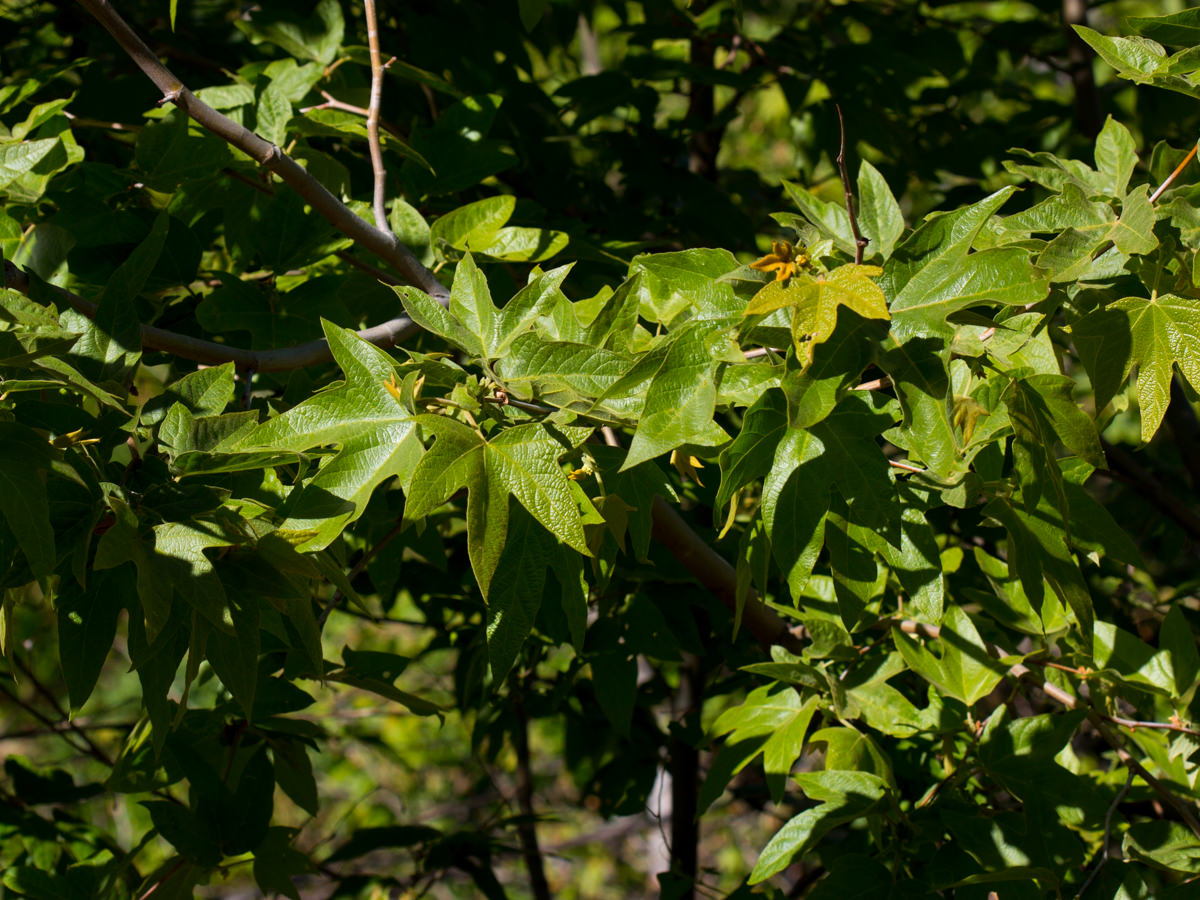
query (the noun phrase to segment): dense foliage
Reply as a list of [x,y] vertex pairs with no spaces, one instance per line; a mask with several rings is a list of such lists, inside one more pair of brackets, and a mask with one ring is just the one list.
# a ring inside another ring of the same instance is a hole
[[0,11],[0,579],[0,897],[115,898],[268,895],[307,897],[1187,897],[1200,870],[1199,606],[1195,569],[1200,488],[1200,217],[1191,142],[1200,125],[1200,9],[1150,19],[1141,3],[1112,4],[1071,31],[1054,4],[877,2],[415,3],[381,9],[376,47],[373,2],[138,2],[9,0]]

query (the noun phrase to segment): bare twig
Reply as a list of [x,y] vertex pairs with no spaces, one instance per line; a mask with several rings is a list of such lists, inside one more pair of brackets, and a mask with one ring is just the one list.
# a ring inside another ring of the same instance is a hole
[[79,738],[87,748],[88,754],[97,760],[111,767],[113,763],[112,759],[94,742],[90,736],[71,721],[68,713],[62,706],[54,695],[37,677],[33,669],[14,654],[14,662],[26,675],[37,693],[41,695],[54,710],[63,722],[67,723],[69,730]]
[[371,84],[366,123],[369,149],[374,179],[373,192],[373,209],[376,227],[382,231],[389,232],[385,205],[386,171],[384,167],[379,131],[379,123],[384,65],[381,58],[376,11],[374,0],[364,0],[371,73]]
[[[364,552],[362,556],[351,569],[347,575],[347,581],[351,582],[364,571],[371,561],[402,531],[405,523],[401,517],[382,538]],[[323,626],[326,619],[342,598],[341,591],[337,589],[317,619],[319,626]]]
[[839,104],[836,108],[839,122],[840,136],[839,152],[836,160],[843,185],[846,207],[855,242],[855,264],[862,264],[864,251],[870,241],[861,234],[854,207],[854,199],[845,160],[846,139],[843,115]]
[[1194,145],[1186,156],[1154,192],[1150,195],[1149,200],[1152,203],[1156,202],[1162,194],[1173,182],[1193,158],[1196,156],[1200,143]]
[[1096,865],[1077,893],[1076,898],[1082,898],[1091,883],[1098,875],[1110,856],[1111,825],[1114,813],[1129,791],[1135,774],[1133,769],[1128,769],[1127,778],[1123,788],[1119,791],[1106,811],[1102,844]]
[[410,283],[443,302],[448,302],[449,292],[423,264],[392,234],[371,225],[353,212],[301,166],[275,146],[202,102],[168,69],[163,65],[144,42],[117,13],[108,0],[77,0],[113,36],[125,51],[162,92],[164,102],[171,102],[202,126],[245,153],[278,176],[304,198],[314,210],[357,243],[389,263]]
[[[258,351],[235,347],[180,334],[153,326],[141,325],[141,340],[144,348],[168,352],[185,359],[209,365],[233,362],[239,370],[262,372],[284,371],[331,361],[333,356],[324,338],[286,348]],[[394,346],[421,329],[407,317],[399,317],[356,332],[363,340],[385,349]],[[97,305],[65,289],[50,285],[51,290],[77,311],[90,318],[96,314]],[[28,294],[30,289],[29,277],[6,259],[3,286]]]

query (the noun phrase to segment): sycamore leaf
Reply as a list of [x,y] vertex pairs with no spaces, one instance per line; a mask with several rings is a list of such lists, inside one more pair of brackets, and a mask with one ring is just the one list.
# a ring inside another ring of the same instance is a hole
[[899,341],[915,330],[942,322],[951,313],[976,304],[991,303],[1026,305],[1041,300],[1048,292],[1049,276],[1030,265],[1028,250],[1017,247],[1000,247],[970,253],[971,244],[989,218],[1012,195],[1012,187],[996,192],[973,206],[930,217],[899,245],[884,267],[879,283],[886,296],[894,319],[893,332]]
[[761,504],[765,530],[777,563],[783,571],[793,600],[798,601],[811,575],[824,542],[826,516],[829,509],[832,477],[823,443],[811,430],[788,429],[778,444],[771,468],[764,481]]
[[714,447],[727,442],[728,436],[713,420],[716,403],[719,364],[730,354],[732,324],[731,320],[702,320],[686,324],[668,335],[598,399],[596,406],[601,407],[614,401],[623,402],[641,396],[644,401],[625,464],[624,470],[685,445]]
[[1054,593],[1075,612],[1081,634],[1092,634],[1093,613],[1091,597],[1086,582],[1066,542],[1066,533],[1060,512],[1044,497],[1035,511],[1027,512],[1003,497],[992,500],[982,512],[1004,525],[1009,537],[1008,555],[1011,570],[1018,576],[1033,608],[1040,612],[1044,595],[1044,582],[1049,582]]
[[766,285],[753,297],[744,312],[745,316],[767,314],[781,308],[793,308],[792,333],[798,356],[806,363],[812,359],[813,348],[829,339],[837,324],[839,307],[847,307],[865,319],[889,319],[887,302],[882,291],[872,279],[883,271],[877,267],[849,264],[838,267],[824,276],[797,275],[785,283],[776,280]]
[[411,415],[387,389],[395,371],[395,361],[381,350],[362,340],[353,332],[322,321],[332,354],[346,377],[340,386],[320,393],[256,428],[239,444],[238,451],[302,451],[324,445],[338,445],[339,451],[326,461],[314,477],[294,490],[287,502],[281,532],[293,534],[301,550],[323,549],[362,513],[376,485],[395,475],[406,486],[421,452]]
[[1138,367],[1136,390],[1142,418],[1141,433],[1143,441],[1149,441],[1159,429],[1168,404],[1173,365],[1177,364],[1193,388],[1200,389],[1200,301],[1170,294],[1147,297],[1128,297],[1083,317],[1072,330],[1081,358],[1094,382],[1099,409],[1108,402],[1134,366]]
[[456,420],[434,415],[420,415],[416,420],[435,440],[414,469],[405,512],[406,519],[417,520],[428,515],[462,487],[468,490],[466,517],[468,552],[476,578],[485,597],[489,597],[494,575],[507,541],[510,496],[514,497],[550,533],[580,553],[589,556],[580,511],[558,458],[566,451],[542,424],[530,423],[509,428],[486,441],[478,431]]
[[820,708],[820,698],[816,695],[804,701],[799,692],[789,685],[774,684],[758,688],[751,692],[741,704],[724,711],[713,724],[713,736],[728,735],[701,789],[699,807],[703,811],[715,801],[733,776],[762,753],[772,795],[781,795],[786,783],[785,778],[803,749],[805,736],[813,718]]
[[1005,674],[1007,667],[990,657],[985,643],[968,615],[959,606],[951,606],[945,612],[938,641],[941,649],[940,656],[935,656],[930,650],[899,630],[892,631],[897,646],[910,668],[946,695],[960,700],[969,706],[988,695]]

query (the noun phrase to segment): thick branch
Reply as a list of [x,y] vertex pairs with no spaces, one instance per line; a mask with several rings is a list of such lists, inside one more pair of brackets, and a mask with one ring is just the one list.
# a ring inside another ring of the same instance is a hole
[[280,177],[336,228],[391,265],[409,282],[443,302],[448,299],[448,291],[436,278],[394,235],[377,228],[360,218],[303,168],[274,145],[200,101],[172,72],[163,65],[144,42],[116,12],[107,0],[77,0],[113,36],[124,50],[162,92],[164,101],[169,101],[202,126],[244,152]]
[[[141,340],[144,348],[169,352],[181,358],[208,365],[217,365],[232,361],[239,370],[260,372],[285,371],[330,361],[333,357],[324,338],[291,347],[259,351],[229,346],[147,325],[141,325]],[[399,317],[357,332],[360,338],[386,350],[419,331],[419,327],[406,317]],[[29,276],[5,259],[3,286],[28,295],[30,289]],[[90,318],[96,314],[96,304],[62,288],[50,285],[50,289],[77,311]]]
[[[652,505],[653,536],[661,544],[732,612],[737,609],[735,568],[689,527],[679,514],[660,497],[656,497]],[[742,616],[742,623],[761,646],[767,649],[774,645],[779,645],[794,653],[800,653],[804,643],[791,632],[786,623],[751,591],[746,600]]]

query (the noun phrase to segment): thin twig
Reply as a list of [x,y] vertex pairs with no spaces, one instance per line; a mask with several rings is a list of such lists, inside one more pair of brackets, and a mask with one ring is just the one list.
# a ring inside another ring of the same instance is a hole
[[[333,357],[324,338],[290,347],[259,351],[240,348],[192,337],[149,325],[141,325],[141,339],[143,348],[168,352],[185,359],[208,365],[217,365],[232,361],[241,371],[271,372],[286,371],[331,361]],[[417,333],[421,329],[407,317],[398,317],[355,333],[370,344],[387,349]],[[77,311],[90,318],[96,314],[97,305],[59,286],[46,286]],[[5,259],[3,286],[28,295],[30,291],[29,276]]]
[[[367,566],[403,529],[405,522],[401,517],[388,532],[378,541],[364,552],[362,556],[351,569],[347,575],[347,581],[350,582],[365,570]],[[341,590],[336,590],[328,603],[318,617],[318,625],[322,626],[332,611],[342,598]]]
[[159,59],[113,8],[109,0],[77,0],[80,4],[106,29],[163,94],[162,102],[171,102],[202,126],[245,153],[278,176],[304,198],[312,208],[354,241],[389,263],[410,283],[442,302],[448,302],[449,292],[425,266],[391,233],[375,227],[357,215],[278,147],[218,112],[197,98]]
[[382,231],[389,231],[385,206],[386,171],[384,167],[379,131],[379,121],[384,67],[381,56],[376,11],[374,0],[364,0],[371,73],[371,84],[366,123],[369,149],[374,179],[373,192],[373,208],[376,227]]
[[854,208],[854,199],[845,160],[846,142],[844,120],[840,105],[836,105],[840,132],[840,141],[839,152],[836,160],[843,185],[846,207],[855,242],[855,264],[862,264],[865,248],[870,241],[861,234]]
[[74,734],[86,745],[89,755],[101,762],[111,767],[113,763],[112,759],[82,730],[71,721],[68,712],[62,706],[54,695],[37,677],[31,667],[14,654],[14,661],[29,679],[35,690],[39,694],[47,701],[63,722],[67,723],[69,729]]
[[[70,735],[75,733],[70,729],[60,730],[56,722],[33,706],[26,702],[0,682],[0,693],[8,697],[14,703],[65,741],[74,751],[83,755],[93,755],[88,747],[78,745],[72,740]],[[102,761],[111,767],[111,762],[106,759]]]
[[1150,196],[1149,199],[1150,203],[1156,202],[1163,192],[1168,188],[1187,165],[1197,155],[1197,149],[1200,148],[1200,143],[1196,143],[1185,157],[1174,170]]
[[1098,875],[1110,856],[1111,825],[1114,813],[1129,791],[1135,774],[1133,769],[1128,769],[1126,782],[1106,811],[1102,845],[1098,860],[1093,870],[1076,894],[1076,898],[1082,898],[1091,883]]
[[186,861],[184,857],[180,856],[172,866],[152,885],[142,894],[139,896],[138,900],[146,900],[151,897],[184,866]]

